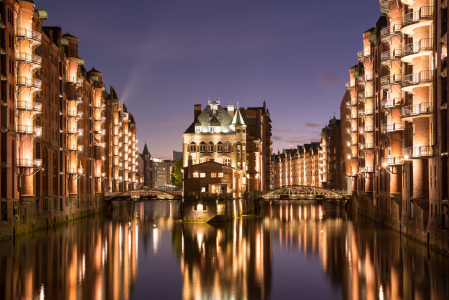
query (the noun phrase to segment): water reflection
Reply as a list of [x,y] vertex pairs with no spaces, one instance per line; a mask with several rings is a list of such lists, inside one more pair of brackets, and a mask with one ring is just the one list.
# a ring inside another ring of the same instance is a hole
[[335,204],[324,201],[318,204],[312,201],[274,201],[263,207],[259,216],[243,217],[221,226],[180,222],[179,201],[147,201],[137,203],[132,207],[116,210],[111,214],[88,219],[10,242],[0,243],[0,299],[140,299],[149,297],[195,299],[201,298],[226,299],[272,299],[285,298],[334,299],[449,299],[449,263],[446,257],[430,252],[423,246],[357,216],[349,216]]

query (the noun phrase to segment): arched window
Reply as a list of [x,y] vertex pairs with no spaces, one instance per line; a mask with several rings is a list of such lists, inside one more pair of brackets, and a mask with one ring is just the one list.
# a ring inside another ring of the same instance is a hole
[[209,142],[208,151],[209,152],[214,152],[214,146],[213,142]]
[[206,144],[204,141],[200,143],[200,152],[206,152]]
[[223,145],[221,141],[219,143],[218,141],[217,148],[217,152],[221,153],[222,151],[223,153]]
[[224,146],[224,152],[230,152],[231,150],[231,146],[229,142],[226,142]]
[[224,165],[229,166],[231,165],[231,159],[230,158],[226,158],[224,162]]
[[190,147],[190,152],[196,152],[196,146],[195,142],[191,142]]

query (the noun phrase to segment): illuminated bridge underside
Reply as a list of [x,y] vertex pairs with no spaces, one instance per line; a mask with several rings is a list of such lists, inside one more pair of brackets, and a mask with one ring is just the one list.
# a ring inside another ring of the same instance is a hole
[[308,186],[302,186],[296,185],[294,186],[288,186],[279,188],[260,195],[259,197],[267,200],[272,199],[344,199],[344,196],[334,191],[318,187]]
[[107,197],[106,200],[123,200],[127,199],[130,200],[149,199],[160,199],[173,200],[180,199],[182,198],[178,195],[172,194],[168,192],[156,189],[152,189],[148,188],[149,189],[141,189],[129,191],[114,195],[110,197]]

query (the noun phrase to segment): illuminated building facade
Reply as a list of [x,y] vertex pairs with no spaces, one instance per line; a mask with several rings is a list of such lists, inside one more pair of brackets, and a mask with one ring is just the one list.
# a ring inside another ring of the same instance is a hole
[[[36,10],[33,1],[7,0],[0,2],[1,104],[0,174],[1,192],[1,215],[2,227],[10,232],[27,230],[39,225],[68,219],[87,211],[94,211],[102,208],[102,196],[106,187],[119,191],[117,179],[123,177],[122,190],[132,189],[135,183],[135,158],[132,154],[136,148],[136,129],[133,117],[119,101],[114,102],[105,90],[101,72],[93,68],[88,72],[84,67],[84,60],[80,58],[78,51],[78,38],[68,34],[62,34],[61,27],[43,27],[42,22],[48,18],[46,10]],[[117,163],[115,153],[120,153],[121,170],[113,169]],[[121,137],[120,146],[113,144],[115,133]]]
[[406,233],[433,244],[440,243],[437,235],[442,234],[447,237],[447,229],[449,224],[447,138],[447,26],[447,1],[415,0],[379,0],[383,15],[374,27],[363,33],[363,50],[357,53],[359,63],[349,70],[350,80],[346,85],[348,96],[342,104],[342,114],[344,138],[346,175],[353,195],[353,209],[377,217],[388,213],[391,224]]
[[[234,110],[234,105],[228,105],[227,110],[220,105],[220,101],[210,101],[203,111],[201,111],[201,105],[197,104],[194,108],[194,121],[188,129],[183,134],[183,168],[189,167],[188,162],[192,160],[192,166],[211,161],[239,170],[242,182],[238,191],[233,188],[232,192],[236,194],[238,198],[246,190],[247,180],[246,175],[247,165],[246,144],[247,146],[246,131],[246,125],[239,110]],[[185,169],[185,174],[189,172]],[[206,189],[205,192],[211,192]]]
[[293,185],[301,185],[322,187],[323,183],[323,176],[321,176],[323,159],[323,154],[320,142],[312,142],[312,143],[299,146],[295,149],[284,149],[283,152],[273,155],[274,188]]

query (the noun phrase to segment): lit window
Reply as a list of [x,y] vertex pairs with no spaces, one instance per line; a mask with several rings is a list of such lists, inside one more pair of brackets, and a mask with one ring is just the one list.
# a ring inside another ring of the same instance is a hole
[[201,126],[196,126],[195,129],[195,133],[200,133],[201,131]]
[[231,146],[229,142],[226,142],[225,146],[224,144],[224,151],[226,152],[230,152],[231,150]]
[[226,166],[230,166],[231,164],[231,159],[230,158],[226,158],[224,163]]
[[208,148],[208,152],[213,152],[214,150],[214,146],[213,142],[210,142]]
[[205,142],[201,142],[200,145],[200,152],[206,152],[206,146]]
[[218,173],[218,178],[223,178],[223,173]]
[[206,177],[206,173],[200,173],[200,178],[205,178]]
[[217,145],[217,152],[223,152],[223,147],[222,142],[219,142]]
[[196,146],[195,142],[192,142],[190,145],[190,152],[196,152]]
[[199,177],[199,173],[198,172],[194,172],[193,174],[193,178],[198,178]]
[[217,173],[211,173],[211,178],[217,178]]

